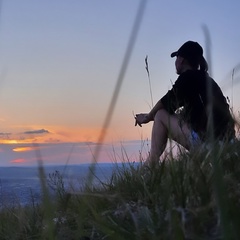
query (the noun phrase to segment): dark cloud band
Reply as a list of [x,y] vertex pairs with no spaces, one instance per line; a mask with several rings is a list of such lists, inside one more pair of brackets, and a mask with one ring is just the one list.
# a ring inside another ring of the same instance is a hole
[[38,134],[49,133],[49,131],[44,129],[39,129],[41,130],[37,130],[27,131],[23,133],[25,134]]

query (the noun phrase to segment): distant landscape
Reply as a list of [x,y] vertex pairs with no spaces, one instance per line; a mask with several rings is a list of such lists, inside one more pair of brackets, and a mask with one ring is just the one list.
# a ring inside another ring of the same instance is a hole
[[[25,205],[31,202],[32,197],[37,203],[41,198],[41,188],[39,175],[39,171],[38,167],[0,167],[0,206],[9,205],[14,205],[16,204]],[[90,164],[82,164],[78,165],[74,165],[62,166],[64,165],[48,166],[44,167],[45,175],[47,180],[50,174],[54,174],[57,170],[61,175],[65,184],[66,190],[71,184],[71,188],[73,184],[75,188],[78,189],[84,184],[89,173]],[[95,165],[95,172],[93,180],[95,184],[99,183],[101,181],[106,181],[111,176],[114,165],[110,163],[103,163]]]

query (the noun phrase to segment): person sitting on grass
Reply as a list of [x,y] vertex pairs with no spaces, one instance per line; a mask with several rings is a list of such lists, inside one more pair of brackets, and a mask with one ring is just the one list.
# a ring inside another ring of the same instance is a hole
[[187,41],[176,51],[171,54],[171,57],[176,57],[175,65],[176,72],[179,76],[172,87],[156,104],[149,113],[144,113],[136,114],[135,119],[135,126],[145,124],[154,121],[152,130],[150,156],[149,157],[150,162],[154,161],[158,161],[166,146],[168,138],[172,139],[184,147],[189,150],[198,143],[206,142],[211,140],[220,141],[230,141],[235,138],[234,121],[230,111],[229,106],[219,86],[208,74],[208,65],[203,55],[203,48],[197,42],[191,41]]

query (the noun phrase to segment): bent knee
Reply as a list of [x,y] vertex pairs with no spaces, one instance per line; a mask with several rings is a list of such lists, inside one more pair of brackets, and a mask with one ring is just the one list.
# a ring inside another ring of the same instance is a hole
[[154,120],[154,122],[157,122],[162,123],[163,126],[169,130],[172,128],[173,129],[177,129],[175,128],[179,127],[179,119],[175,114],[171,114],[164,109],[160,109],[156,114]]

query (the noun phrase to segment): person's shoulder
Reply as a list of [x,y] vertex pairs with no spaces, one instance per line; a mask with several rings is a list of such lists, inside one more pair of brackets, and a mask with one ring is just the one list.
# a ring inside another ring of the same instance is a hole
[[182,78],[192,78],[196,79],[197,78],[201,79],[204,78],[208,78],[210,77],[208,73],[208,72],[200,70],[188,70],[184,72],[179,76]]

